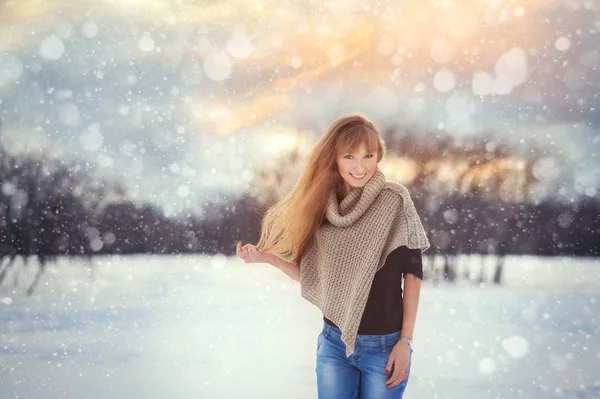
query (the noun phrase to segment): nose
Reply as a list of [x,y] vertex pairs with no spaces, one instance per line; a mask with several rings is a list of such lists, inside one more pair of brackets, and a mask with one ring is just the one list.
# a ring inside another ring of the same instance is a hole
[[361,160],[357,160],[357,163],[355,164],[353,170],[355,171],[352,173],[362,174],[365,172],[365,168],[362,166],[362,162]]

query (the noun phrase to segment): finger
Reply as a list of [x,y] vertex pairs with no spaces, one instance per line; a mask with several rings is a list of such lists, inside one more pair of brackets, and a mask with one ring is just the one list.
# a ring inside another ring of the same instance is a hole
[[387,362],[385,372],[386,375],[390,375],[388,374],[392,371],[393,363],[394,365],[395,355],[394,357],[391,353],[390,355]]
[[243,252],[244,247],[241,240],[238,240],[238,242],[236,248],[236,253],[238,252],[243,256],[244,254],[244,250]]
[[397,386],[399,382],[397,378],[400,378],[398,377],[392,377],[388,382],[388,387],[389,389],[393,388]]
[[236,250],[236,254],[241,260],[245,261],[243,252],[242,252],[241,248],[237,248]]
[[389,388],[395,387],[397,385],[401,378],[401,370],[395,368],[391,378],[387,381]]
[[405,377],[403,376],[405,375],[404,371],[399,371],[397,372],[395,371],[391,379],[390,378],[390,383],[388,387],[389,389],[396,387],[399,383],[403,382]]
[[249,263],[250,261],[247,249],[247,245],[243,246],[240,246],[240,251],[241,257],[244,261],[245,263]]
[[400,375],[400,379],[399,383],[403,383],[405,381],[407,374],[407,372],[405,368]]

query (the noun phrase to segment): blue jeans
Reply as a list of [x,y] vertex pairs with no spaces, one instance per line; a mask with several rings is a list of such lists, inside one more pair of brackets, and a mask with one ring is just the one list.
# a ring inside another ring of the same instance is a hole
[[376,399],[391,398],[398,399],[402,397],[409,378],[412,354],[412,347],[410,351],[408,373],[405,380],[391,390],[385,382],[392,376],[394,366],[387,376],[385,371],[389,356],[395,344],[399,341],[400,331],[385,335],[358,335],[355,345],[354,352],[350,357],[346,357],[345,345],[341,340],[341,330],[324,322],[324,327],[318,338],[316,366],[318,399]]

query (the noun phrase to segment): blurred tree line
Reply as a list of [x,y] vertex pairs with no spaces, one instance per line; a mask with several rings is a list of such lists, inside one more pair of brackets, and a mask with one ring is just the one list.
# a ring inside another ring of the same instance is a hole
[[[176,218],[167,218],[157,206],[132,200],[121,186],[93,177],[92,165],[49,160],[47,156],[11,155],[0,147],[0,285],[19,256],[38,265],[38,274],[28,290],[32,293],[47,263],[60,255],[89,257],[93,255],[147,253],[151,254],[211,252],[234,255],[236,239],[254,243],[258,240],[261,218],[267,208],[290,190],[301,170],[304,157],[297,151],[285,154],[273,165],[258,172],[247,193],[237,199],[218,197],[204,204],[206,218],[191,214]],[[456,278],[455,255],[480,253],[496,255],[497,262],[494,282],[501,282],[503,255],[512,254],[599,256],[600,202],[597,198],[584,197],[566,205],[550,198],[534,201],[529,195],[537,181],[533,170],[542,152],[501,146],[482,139],[461,143],[442,137],[427,141],[410,132],[401,135],[392,130],[384,134],[389,149],[387,161],[382,167],[388,178],[407,185],[433,245],[424,257],[444,258],[443,277],[449,280]],[[406,165],[407,160],[412,168],[408,174],[400,165]],[[412,176],[403,182],[403,176]]]
[[33,263],[38,269],[35,279],[28,289],[29,294],[33,292],[48,262],[53,261],[60,255],[78,256],[88,258],[94,255],[147,253],[152,254],[195,253],[231,253],[235,237],[248,236],[260,222],[260,216],[265,210],[247,195],[231,203],[225,198],[216,198],[213,202],[205,204],[211,216],[210,220],[201,220],[199,216],[189,214],[184,218],[167,218],[158,206],[128,199],[125,190],[117,184],[104,181],[94,177],[90,166],[62,161],[50,161],[47,156],[11,155],[0,146],[0,284],[3,283],[18,257],[23,259],[26,266]]

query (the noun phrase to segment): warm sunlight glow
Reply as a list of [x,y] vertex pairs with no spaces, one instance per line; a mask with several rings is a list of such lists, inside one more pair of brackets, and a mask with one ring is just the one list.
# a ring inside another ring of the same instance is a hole
[[410,159],[388,155],[380,162],[380,168],[387,179],[401,183],[405,185],[410,185],[417,175],[417,167],[416,162]]

